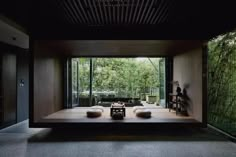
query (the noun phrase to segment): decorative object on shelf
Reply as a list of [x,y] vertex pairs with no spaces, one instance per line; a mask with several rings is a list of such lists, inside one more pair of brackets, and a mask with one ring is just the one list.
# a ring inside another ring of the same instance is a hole
[[182,97],[182,90],[179,85],[179,81],[172,81],[170,82],[171,84],[176,86],[176,93],[169,93],[169,100],[168,107],[170,112],[174,107],[175,104],[176,115],[177,114],[179,113],[180,100],[180,97]]
[[176,86],[176,93],[178,96],[182,95],[182,89],[180,88],[179,81],[171,81],[170,83]]
[[125,116],[126,112],[125,114],[125,104],[120,102],[116,103],[112,103],[111,106],[110,111],[110,115],[112,118],[113,119],[118,120],[122,120]]

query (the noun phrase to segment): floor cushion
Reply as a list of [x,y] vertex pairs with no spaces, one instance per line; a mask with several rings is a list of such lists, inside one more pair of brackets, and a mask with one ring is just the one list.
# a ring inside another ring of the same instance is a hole
[[150,118],[151,116],[151,111],[147,109],[137,109],[135,113],[137,117],[146,118]]
[[100,117],[101,116],[103,111],[100,109],[89,109],[87,112],[87,117],[93,118],[96,117]]
[[143,106],[134,106],[133,109],[134,114],[138,109],[145,109],[145,107]]
[[92,106],[91,109],[100,109],[103,113],[104,111],[104,107],[99,105],[94,105],[96,106]]

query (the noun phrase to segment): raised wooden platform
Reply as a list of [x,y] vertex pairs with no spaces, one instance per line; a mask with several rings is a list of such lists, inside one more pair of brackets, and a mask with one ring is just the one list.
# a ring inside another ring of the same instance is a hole
[[158,106],[156,107],[152,107],[148,108],[150,109],[152,113],[152,117],[148,119],[147,119],[136,117],[135,113],[133,113],[133,108],[131,107],[126,107],[126,117],[122,120],[113,120],[110,116],[110,109],[109,107],[105,107],[102,116],[97,118],[88,118],[86,115],[86,111],[90,108],[88,107],[78,107],[71,109],[65,109],[52,114],[48,116],[43,118],[40,122],[51,123],[49,122],[56,123],[86,123],[137,123],[200,123],[192,117],[190,116],[184,116],[178,115],[173,111],[169,112],[169,110]]

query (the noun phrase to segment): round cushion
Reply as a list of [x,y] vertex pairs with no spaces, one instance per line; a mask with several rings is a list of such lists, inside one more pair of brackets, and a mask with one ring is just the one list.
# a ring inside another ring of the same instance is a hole
[[104,111],[104,107],[102,106],[97,105],[90,107],[93,109],[100,109],[103,113]]
[[102,115],[102,110],[100,109],[91,109],[87,111],[87,117],[92,117],[90,118],[99,117]]
[[145,109],[145,107],[143,106],[134,106],[133,108],[133,112],[135,112],[139,109]]
[[136,115],[137,117],[146,118],[150,118],[151,116],[151,111],[146,109],[139,109],[136,111]]

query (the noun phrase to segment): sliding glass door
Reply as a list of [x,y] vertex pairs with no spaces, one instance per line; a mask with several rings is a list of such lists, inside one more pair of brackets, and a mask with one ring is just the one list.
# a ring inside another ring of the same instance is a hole
[[72,105],[73,107],[80,106],[80,107],[89,105],[89,95],[90,89],[89,91],[90,81],[90,59],[86,58],[73,58],[72,61]]
[[159,75],[160,87],[160,91],[159,89],[160,95],[159,93],[160,97],[160,105],[164,107],[166,106],[166,101],[165,103],[166,97],[166,83],[165,78],[166,80],[165,75],[166,77],[165,66],[165,58],[163,58],[159,60]]
[[134,106],[144,104],[142,103],[148,104],[159,105],[161,101],[165,102],[165,58],[157,58],[137,57],[135,58],[74,58],[71,60],[72,72],[71,70],[72,90],[72,107],[87,107],[96,105],[100,105],[106,107],[110,107],[111,102],[117,102],[119,101],[126,102],[127,105]]

